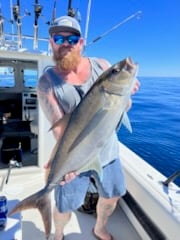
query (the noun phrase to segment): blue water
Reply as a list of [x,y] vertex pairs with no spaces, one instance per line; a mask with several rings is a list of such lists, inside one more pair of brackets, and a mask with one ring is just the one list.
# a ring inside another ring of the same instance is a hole
[[[8,87],[6,88],[15,87],[15,78],[13,74],[1,74],[0,72],[0,88],[3,87],[1,88]],[[37,84],[37,76],[31,75],[24,75],[23,84],[24,82],[24,87],[31,88],[35,88]]]
[[[128,114],[132,124],[133,132],[131,135],[123,126],[118,133],[119,140],[126,145],[150,164],[166,176],[169,176],[176,171],[180,169],[180,78],[164,77],[139,77],[141,84],[139,92],[133,96],[133,104],[131,109]],[[174,182],[180,187],[180,177]]]

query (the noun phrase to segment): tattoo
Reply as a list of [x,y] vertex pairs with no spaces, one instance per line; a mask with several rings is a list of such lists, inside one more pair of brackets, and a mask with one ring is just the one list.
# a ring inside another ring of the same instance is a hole
[[39,82],[38,89],[37,88],[38,99],[41,107],[47,118],[50,122],[52,124],[56,122],[58,120],[64,116],[63,112],[60,107],[55,96],[54,95],[53,91],[49,83],[46,78],[41,78]]
[[61,118],[62,118],[62,114],[63,115],[61,110],[58,104],[56,99],[55,98],[52,94],[53,93],[49,94],[42,93],[41,95],[40,93],[40,99],[39,97],[40,103],[40,104],[46,116],[51,123],[54,123]]

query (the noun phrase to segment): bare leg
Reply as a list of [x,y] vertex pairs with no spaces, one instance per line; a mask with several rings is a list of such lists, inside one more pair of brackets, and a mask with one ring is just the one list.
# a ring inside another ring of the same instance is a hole
[[65,226],[68,222],[70,220],[71,214],[72,213],[60,213],[56,207],[54,207],[54,213],[53,215],[54,219],[55,233],[54,240],[62,240],[63,238],[63,231]]
[[107,199],[100,197],[97,204],[97,218],[96,223],[94,229],[95,234],[104,240],[109,240],[111,239],[109,234],[106,228],[106,224],[107,224],[109,218],[115,209],[117,204],[117,202],[119,199],[119,197],[111,198],[112,199]]

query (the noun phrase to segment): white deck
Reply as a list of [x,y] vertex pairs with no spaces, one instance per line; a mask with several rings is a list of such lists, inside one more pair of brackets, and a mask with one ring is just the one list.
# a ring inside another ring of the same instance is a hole
[[[41,240],[45,239],[44,230],[43,224],[39,212],[36,210],[33,209],[29,210],[25,210],[20,214],[16,214],[8,219],[7,228],[3,231],[0,232],[0,239],[13,240],[11,239],[22,240]],[[3,191],[0,194],[4,194],[8,198],[10,205],[15,204],[15,201],[20,200],[28,196],[34,192],[41,189],[44,185],[44,173],[36,168],[32,168],[20,169],[15,169],[10,177],[7,185],[4,185]],[[70,240],[94,240],[92,229],[95,223],[95,216],[91,215],[84,214],[77,211],[72,214],[72,217],[65,229],[65,239]],[[116,210],[109,220],[108,229],[112,234],[116,240],[126,240],[128,239],[139,240],[141,239],[135,230],[130,223],[122,210],[118,206]],[[3,171],[0,171],[0,176],[2,181],[2,176],[7,172]],[[21,233],[20,217],[22,213],[22,231]],[[53,236],[54,227],[52,230],[52,238]]]

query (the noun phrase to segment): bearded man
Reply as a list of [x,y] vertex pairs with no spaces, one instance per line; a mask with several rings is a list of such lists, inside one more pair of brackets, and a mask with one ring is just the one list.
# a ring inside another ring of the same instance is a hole
[[[60,119],[62,119],[61,124],[55,127],[53,130],[54,135],[57,140],[62,137],[67,124],[65,116],[73,111],[99,77],[106,69],[110,67],[110,63],[106,60],[93,57],[84,57],[82,53],[84,46],[84,40],[82,37],[80,25],[75,18],[68,16],[64,16],[55,20],[54,25],[49,28],[50,38],[50,42],[52,49],[55,66],[49,69],[40,77],[38,84],[38,99],[43,110],[47,118],[52,125]],[[54,215],[55,233],[54,240],[60,240],[64,239],[63,230],[70,218],[72,211],[77,209],[83,204],[90,181],[93,178],[98,189],[99,197],[96,210],[97,216],[96,223],[93,229],[93,234],[97,239],[106,240],[113,240],[112,235],[107,231],[106,226],[109,217],[113,212],[120,197],[124,195],[126,191],[124,177],[121,164],[119,158],[118,140],[115,131],[111,138],[107,139],[107,143],[100,155],[100,159],[103,172],[103,179],[100,181],[92,171],[85,172],[78,175],[74,171],[65,176],[65,180],[61,182],[55,189],[55,200]],[[134,90],[135,93],[140,86],[137,80]],[[48,162],[45,166],[48,170],[52,162]]]

